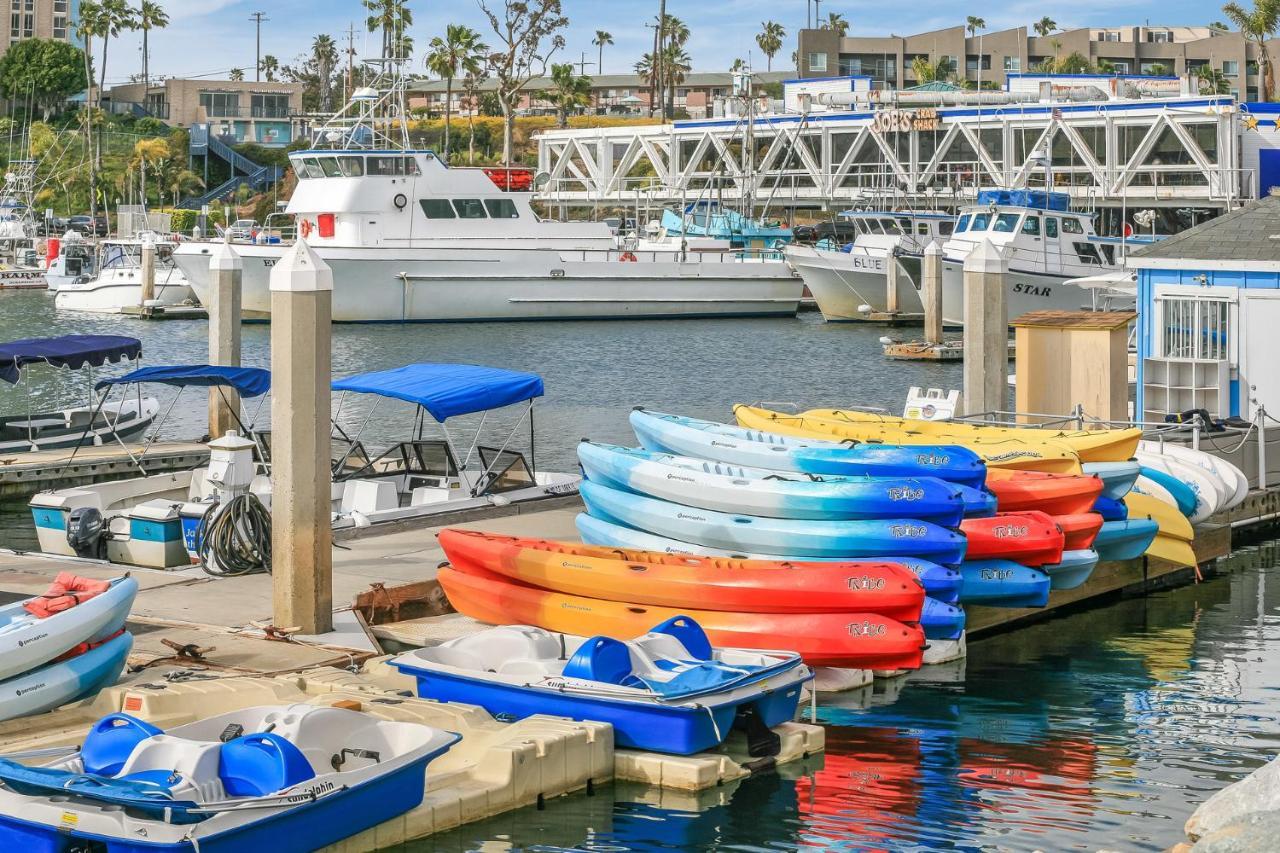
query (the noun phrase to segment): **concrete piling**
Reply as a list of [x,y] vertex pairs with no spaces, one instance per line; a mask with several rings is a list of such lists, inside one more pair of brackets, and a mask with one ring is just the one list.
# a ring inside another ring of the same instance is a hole
[[941,241],[934,240],[926,247],[923,254],[921,291],[924,313],[924,338],[926,343],[937,346],[943,342],[942,291],[943,263],[943,251]]
[[281,628],[297,627],[305,634],[321,634],[332,629],[332,549],[330,464],[332,271],[301,239],[278,261],[271,274],[272,462],[272,529],[274,621]]
[[900,270],[897,260],[897,249],[893,248],[885,258],[886,270],[885,280],[886,284],[886,313],[890,315],[896,315],[900,309],[898,297],[898,285]]
[[963,361],[964,411],[968,414],[1007,409],[1008,323],[1004,284],[1008,274],[1008,262],[989,240],[984,239],[966,258],[963,266],[964,286],[964,356]]
[[[212,285],[210,304],[206,306],[209,316],[209,364],[214,365],[238,367],[241,363],[241,317],[243,262],[229,242],[223,242],[215,249],[210,258]],[[240,399],[237,392],[228,388],[210,388],[208,394],[208,434],[213,438],[221,437],[229,430],[238,428],[235,416],[239,413]]]
[[141,289],[140,306],[145,306],[155,299],[155,268],[156,248],[154,242],[145,239],[142,244],[140,269],[141,279]]

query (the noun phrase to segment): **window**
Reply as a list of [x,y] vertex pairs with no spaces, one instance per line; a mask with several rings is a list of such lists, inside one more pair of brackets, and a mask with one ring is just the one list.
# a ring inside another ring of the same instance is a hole
[[393,176],[403,173],[403,158],[397,157],[376,156],[368,158],[367,171],[368,176]]
[[991,70],[991,56],[987,54],[981,54],[981,63],[979,63],[979,55],[974,54],[966,56],[966,69],[969,73],[978,71],[980,66],[981,70]]
[[1157,296],[1156,301],[1159,334],[1160,356],[1174,358],[1225,360],[1229,358],[1229,313],[1230,303],[1227,299],[1192,296]]
[[1118,42],[1122,39],[1120,33],[1116,31],[1103,31],[1098,34],[1098,41],[1107,42]]
[[958,60],[956,56],[952,55],[942,56],[941,59],[945,64],[946,69],[951,73],[955,73],[958,69]]
[[362,177],[364,173],[364,161],[362,157],[347,156],[339,158],[339,164],[343,177]]
[[454,211],[448,200],[440,199],[421,199],[420,204],[424,212],[428,219],[451,219],[456,218]]
[[1017,213],[1001,213],[996,216],[994,225],[991,230],[996,233],[1013,233],[1020,215]]
[[966,231],[971,217],[967,214],[960,217],[957,222],[954,229],[957,234]]
[[239,94],[232,92],[200,92],[199,97],[199,105],[204,108],[209,117],[233,117],[239,115]]
[[986,231],[990,223],[990,215],[986,213],[973,214],[971,231]]
[[918,222],[916,225],[916,234],[918,235],[927,236],[929,233],[929,225],[924,222]]
[[1083,229],[1078,219],[1064,217],[1062,220],[1062,229],[1064,233],[1075,234],[1083,234]]
[[1256,76],[1259,72],[1259,66],[1257,60],[1247,60],[1246,65],[1246,73],[1251,76]]
[[470,219],[486,218],[484,207],[480,199],[454,199],[453,204],[459,218]]
[[1229,76],[1236,76],[1239,72],[1238,61],[1232,60],[1227,60],[1222,62],[1222,74]]
[[310,179],[323,178],[325,175],[315,158],[301,158],[294,161],[295,169],[300,179]]
[[827,54],[824,52],[812,52],[808,54],[808,67],[810,72],[825,72],[827,69]]
[[251,94],[251,113],[253,117],[268,118],[286,118],[289,114],[289,95],[282,93],[277,94]]
[[1115,245],[1104,243],[1098,246],[1107,265],[1115,265]]
[[1147,41],[1151,43],[1173,43],[1174,40],[1172,31],[1149,31],[1147,34]]
[[501,219],[517,219],[519,215],[514,202],[506,198],[498,198],[496,199],[485,199],[484,204],[490,218]]
[[1127,74],[1131,73],[1131,64],[1125,60],[1111,60],[1111,64],[1116,74]]
[[341,170],[336,157],[319,157],[318,163],[323,173],[324,177],[337,177],[341,176]]
[[1047,238],[1054,239],[1058,238],[1058,219],[1055,217],[1045,217],[1045,234]]
[[1073,246],[1081,263],[1089,265],[1101,265],[1102,261],[1095,246],[1086,242],[1074,242]]
[[1020,57],[1016,56],[1005,56],[1003,59],[1004,72],[1020,72],[1021,68]]
[[941,236],[951,236],[954,224],[950,221],[944,221],[939,223],[938,230],[938,234]]
[[1032,215],[1028,215],[1024,220],[1022,225],[1021,232],[1024,235],[1039,237],[1041,232],[1040,225],[1040,217]]

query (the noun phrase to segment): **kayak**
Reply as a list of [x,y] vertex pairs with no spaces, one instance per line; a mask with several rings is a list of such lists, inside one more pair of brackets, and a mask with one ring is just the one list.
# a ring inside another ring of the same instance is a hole
[[1082,464],[1083,473],[1101,478],[1103,485],[1103,494],[1110,498],[1117,500],[1129,492],[1140,473],[1140,465],[1135,461],[1124,461],[1122,462],[1091,462]]
[[993,468],[988,471],[987,487],[996,497],[999,511],[1008,512],[1039,510],[1053,515],[1089,512],[1104,488],[1104,483],[1099,477],[1073,474],[1058,474]]
[[1128,519],[1128,507],[1119,499],[1110,498],[1104,494],[1098,498],[1094,505],[1093,510],[1102,516],[1104,521],[1120,521]]
[[445,566],[437,576],[455,610],[490,625],[523,624],[579,636],[631,637],[642,634],[655,624],[682,615],[695,620],[704,630],[713,646],[763,650],[788,649],[797,652],[808,665],[884,670],[917,668],[921,665],[925,639],[922,629],[878,614],[857,613],[781,614],[733,613],[704,610],[684,610],[608,601],[551,592],[516,583],[492,573]]
[[1009,560],[993,559],[968,561],[961,564],[960,569],[962,580],[960,599],[962,603],[1001,607],[1043,607],[1047,604],[1050,588],[1050,579],[1044,572]]
[[541,589],[600,599],[688,609],[707,609],[740,612],[875,612],[906,622],[919,622],[925,590],[912,572],[894,563],[816,563],[751,560],[638,551],[528,538],[520,538],[452,528],[440,531],[437,538],[450,563],[456,567],[484,569]]
[[1126,496],[1123,501],[1128,510],[1128,519],[1150,518],[1158,523],[1161,537],[1168,537],[1186,542],[1192,542],[1195,534],[1191,522],[1171,504],[1135,491]]
[[1103,560],[1114,561],[1136,559],[1143,555],[1159,532],[1158,522],[1150,519],[1139,518],[1137,519],[1104,521],[1094,541],[1093,547]]
[[1090,549],[1083,550],[1064,551],[1062,561],[1041,567],[1043,572],[1049,577],[1051,590],[1067,590],[1076,588],[1085,583],[1092,574],[1100,559],[1098,551]]
[[630,423],[641,445],[648,450],[766,469],[820,475],[910,477],[932,477],[980,488],[985,480],[986,467],[976,453],[960,447],[917,442],[909,446],[861,443],[843,443],[833,436],[798,438],[788,437],[765,431],[638,409],[629,414]]
[[924,602],[919,624],[927,639],[936,640],[957,640],[963,635],[965,627],[965,612],[961,607],[927,598]]
[[838,409],[814,409],[803,412],[802,416],[845,422],[884,430],[885,441],[902,432],[951,439],[969,438],[980,439],[1014,439],[1027,442],[1051,442],[1068,446],[1084,462],[1109,462],[1130,460],[1137,448],[1143,431],[1135,428],[1104,430],[1060,430],[1038,427],[1013,427],[965,423],[956,421],[908,419],[872,412]]
[[0,682],[0,720],[8,720],[48,711],[72,701],[96,695],[98,691],[115,683],[123,669],[132,646],[132,635],[118,628],[116,635],[77,654],[71,654],[24,673]]
[[1138,480],[1135,484],[1135,491],[1162,499],[1167,495],[1181,514],[1189,518],[1193,518],[1198,515],[1200,521],[1207,519],[1211,513],[1207,511],[1207,502],[1198,495],[1194,487],[1168,472],[1143,466]]
[[1139,453],[1164,455],[1209,471],[1224,484],[1225,502],[1219,509],[1233,509],[1245,499],[1249,490],[1249,484],[1247,478],[1239,468],[1227,460],[1209,453],[1183,445],[1171,442],[1144,441],[1139,443]]
[[873,477],[819,477],[732,465],[727,463],[583,441],[578,446],[578,459],[587,479],[610,487],[693,507],[774,518],[816,520],[894,518],[911,517],[953,527],[967,511],[958,486],[933,478]]
[[138,589],[137,580],[126,576],[107,581],[92,581],[64,572],[58,575],[48,593],[0,607],[0,681],[29,671],[96,637],[113,633],[122,627],[129,613]]
[[1032,567],[1060,561],[1064,545],[1064,535],[1052,518],[1045,513],[1029,511],[1020,513],[1002,513],[990,519],[966,519],[961,525],[961,530],[968,540],[967,558],[971,560],[992,559],[1007,559]]
[[[686,543],[594,518],[584,512],[575,516],[575,524],[583,543],[671,554],[688,554],[774,561],[782,558],[775,555],[743,554]],[[961,582],[960,573],[955,569],[918,558],[897,556],[891,562],[912,572],[922,585],[928,597],[948,603],[957,603]],[[788,559],[806,562],[840,562],[856,565],[880,561],[814,557],[789,557]]]
[[911,519],[882,519],[839,521],[774,519],[697,509],[621,491],[588,481],[581,483],[580,492],[589,514],[604,520],[699,545],[748,552],[784,556],[801,555],[827,557],[892,557],[896,555],[918,556],[944,564],[960,563],[965,553],[965,537],[955,531],[928,522]]
[[1145,553],[1148,556],[1178,565],[1192,567],[1197,566],[1198,562],[1194,550],[1189,542],[1161,533],[1154,538]]
[[[892,442],[894,446],[929,445],[938,443],[938,439],[920,434],[899,433],[890,438],[877,429],[861,424],[801,415],[794,415],[738,404],[734,409],[735,418],[742,427],[790,437],[812,440],[868,442],[873,441]],[[1067,446],[1049,441],[1031,442],[1015,439],[989,439],[967,438],[963,440],[947,439],[953,444],[965,447],[980,457],[988,466],[1062,473],[1080,473],[1080,457]]]
[[1064,533],[1064,550],[1083,550],[1091,548],[1103,522],[1101,514],[1090,512],[1070,515],[1052,515],[1053,520]]
[[1219,507],[1225,505],[1229,497],[1226,486],[1220,476],[1196,465],[1185,462],[1166,454],[1140,452],[1137,457],[1142,467],[1142,475],[1159,483],[1178,497],[1170,482],[1181,486],[1190,492],[1192,507],[1190,511],[1179,501],[1181,510],[1195,523],[1203,522],[1215,513]]

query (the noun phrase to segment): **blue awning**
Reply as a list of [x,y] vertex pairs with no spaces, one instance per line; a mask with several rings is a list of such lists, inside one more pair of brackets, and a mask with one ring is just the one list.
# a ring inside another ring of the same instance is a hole
[[56,367],[67,367],[78,370],[87,365],[98,367],[108,362],[117,362],[123,359],[137,359],[141,354],[141,342],[135,338],[109,335],[71,335],[53,338],[26,339],[0,344],[0,380],[17,383],[21,367],[33,364],[46,364]]
[[120,377],[106,379],[98,382],[95,387],[98,391],[109,386],[148,383],[164,384],[181,388],[190,386],[203,387],[227,387],[235,389],[242,397],[249,398],[260,396],[270,390],[270,372],[262,368],[201,365],[177,365],[173,366],[155,366],[138,369]]
[[467,364],[414,364],[394,369],[351,376],[333,382],[332,390],[366,393],[403,400],[421,405],[439,422],[455,416],[494,409],[539,397],[544,393],[543,380],[535,374]]

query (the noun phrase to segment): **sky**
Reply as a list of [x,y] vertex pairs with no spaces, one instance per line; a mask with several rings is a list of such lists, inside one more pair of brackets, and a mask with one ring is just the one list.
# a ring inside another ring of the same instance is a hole
[[[328,33],[344,47],[348,27],[355,24],[358,55],[371,55],[381,44],[366,33],[361,0],[160,0],[171,18],[169,29],[151,34],[152,75],[222,78],[237,66],[252,80],[255,61],[254,27],[249,14],[261,10],[270,18],[262,26],[262,51],[288,64],[305,52],[315,34]],[[981,14],[991,29],[1028,25],[1047,14],[1062,27],[1098,25],[1205,25],[1222,17],[1216,3],[1194,4],[1186,0],[1141,0],[1121,6],[1101,0],[1072,0],[1058,6],[1029,0],[960,6],[952,0],[915,0],[908,9],[892,3],[821,2],[822,15],[839,11],[850,23],[850,35],[908,34],[961,23],[968,14]],[[692,30],[688,47],[695,71],[727,70],[736,58],[749,59],[757,71],[767,65],[754,40],[764,20],[776,20],[788,30],[787,44],[774,60],[781,69],[789,65],[796,31],[804,26],[807,0],[667,0],[667,12],[683,19]],[[561,61],[587,60],[586,72],[593,73],[598,50],[591,42],[597,28],[610,32],[616,44],[606,47],[602,69],[607,73],[627,72],[651,45],[652,34],[642,23],[657,16],[658,2],[564,0],[564,11],[570,20]],[[412,29],[419,63],[427,43],[449,23],[466,23],[486,35],[492,34],[475,0],[409,0],[416,21]],[[108,84],[122,82],[141,71],[141,34],[128,33],[110,44],[107,71]]]

